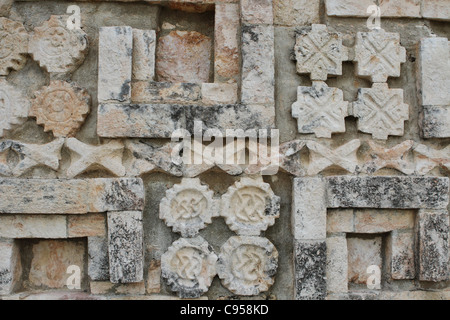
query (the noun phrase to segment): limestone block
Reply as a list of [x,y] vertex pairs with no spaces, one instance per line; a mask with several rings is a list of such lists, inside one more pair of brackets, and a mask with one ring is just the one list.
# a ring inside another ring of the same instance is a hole
[[[10,84],[3,78],[0,81],[0,112],[2,116],[0,119],[0,137],[4,137],[5,131],[11,130],[24,123],[28,116],[30,104],[29,100],[14,86]],[[2,19],[4,19],[0,17],[0,24]]]
[[135,103],[174,103],[187,104],[201,101],[202,88],[199,84],[191,83],[179,83],[157,82],[140,81],[132,83],[132,101]]
[[367,8],[372,5],[376,5],[376,0],[326,0],[325,5],[326,3],[326,11],[328,16],[333,16],[356,17],[366,17],[370,16],[370,13],[367,13]]
[[0,76],[7,76],[11,70],[20,70],[25,66],[27,58],[26,54],[28,53],[28,41],[29,37],[27,32],[22,23],[7,19],[7,18],[0,17],[0,48],[2,48],[0,52]]
[[147,30],[133,29],[133,61],[132,72],[134,80],[153,81],[155,77],[155,62],[156,40],[156,32],[153,30]]
[[425,175],[436,167],[441,167],[450,170],[450,145],[445,148],[438,150],[431,148],[422,144],[420,144],[414,148],[415,159],[416,167],[416,172],[421,175]]
[[67,217],[67,225],[68,231],[67,236],[70,238],[95,237],[106,236],[106,218],[105,214],[101,213],[91,213],[84,215],[73,215]]
[[129,101],[131,93],[130,90],[130,85],[132,74],[132,65],[133,33],[131,27],[100,27],[99,32],[98,85],[98,98],[99,102],[111,100],[117,100],[123,102]]
[[0,215],[0,238],[10,238],[14,239],[33,238],[39,238],[54,239],[67,238],[67,218],[62,215],[54,215],[50,216],[42,215]]
[[425,138],[446,138],[450,137],[450,105],[448,106],[424,106],[422,112],[422,123],[420,123],[422,132],[422,136]]
[[232,237],[222,246],[218,262],[217,269],[219,277],[226,288],[235,294],[247,296],[257,295],[263,292],[268,291],[274,282],[274,277],[277,271],[278,265],[278,252],[272,243],[267,238],[242,236],[243,237]]
[[391,277],[396,280],[409,279],[415,279],[415,259],[414,250],[415,246],[414,241],[414,230],[407,230],[403,231],[393,230],[387,238],[388,240],[387,248],[388,252],[387,256],[389,256]]
[[404,135],[404,121],[409,120],[409,105],[403,102],[403,89],[390,89],[387,83],[374,83],[372,88],[359,88],[357,101],[353,103],[353,115],[358,118],[357,126],[359,131],[372,134],[374,139],[387,140],[389,135],[400,136]]
[[216,267],[217,257],[209,245],[201,236],[194,238],[181,238],[173,243],[169,249],[161,256],[161,262],[162,276],[170,287],[172,291],[176,292],[180,298],[197,298],[207,292],[216,274]]
[[354,233],[354,209],[330,209],[327,213],[327,233],[333,234],[334,233]]
[[327,249],[325,240],[294,240],[294,255],[295,289],[295,300],[320,300],[325,299],[327,291],[326,275],[327,259]]
[[336,33],[328,32],[327,25],[313,24],[312,26],[301,29],[296,38],[296,43],[294,49],[297,62],[297,72],[300,74],[310,74],[311,80],[319,80],[326,81],[328,75],[342,75],[342,62],[348,60],[347,52],[343,47],[341,37]]
[[251,236],[256,236],[260,235],[261,231],[266,231],[268,227],[274,225],[275,219],[279,218],[280,212],[280,198],[274,194],[269,184],[263,182],[262,179],[243,178],[227,189],[229,190],[222,196],[220,215],[224,217],[228,227],[239,235]]
[[44,132],[52,131],[55,137],[60,137],[73,136],[82,125],[90,110],[90,96],[86,90],[79,87],[72,83],[56,80],[58,81],[51,81],[49,86],[43,88],[39,91],[35,93],[35,99],[33,99],[30,111],[30,116],[35,117],[37,124],[44,126]]
[[327,258],[326,274],[327,282],[327,293],[344,293],[348,292],[348,259],[347,240],[344,233],[344,235],[334,236],[326,238]]
[[449,276],[449,270],[448,266],[449,256],[449,245],[448,241],[449,233],[449,217],[447,209],[443,210],[420,210],[418,217],[419,265],[419,280],[424,281],[431,281],[435,282],[448,280]]
[[370,32],[358,32],[356,38],[355,51],[356,75],[363,77],[368,77],[371,81],[376,83],[381,82],[386,82],[389,77],[399,77],[401,69],[400,67],[402,63],[406,62],[406,49],[400,45],[400,35],[397,33],[388,33],[381,29],[375,29]]
[[70,73],[77,69],[83,62],[88,51],[88,41],[86,33],[81,29],[74,28],[72,31],[66,27],[68,16],[56,16],[52,15],[48,21],[44,22],[41,26],[34,28],[34,32],[29,41],[29,47],[28,49],[34,60],[38,62],[41,67],[46,69],[50,73]]
[[218,214],[217,211],[218,210],[216,202],[213,198],[213,193],[206,185],[202,185],[199,178],[186,178],[182,180],[181,184],[177,184],[172,188],[166,191],[165,197],[161,200],[159,208],[159,215],[160,219],[164,220],[167,226],[171,227],[173,231],[181,233],[182,237],[193,237],[197,235],[200,230],[205,228],[208,224],[212,223],[212,217]]
[[[98,281],[109,280],[110,275],[109,270],[108,238],[106,235],[104,236],[92,236],[88,237],[88,273],[90,280],[94,281]],[[94,292],[91,293],[95,294]],[[91,288],[92,291],[92,285]]]
[[320,0],[273,0],[274,20],[274,25],[293,26],[303,26],[307,25],[320,23]]
[[384,233],[396,230],[408,230],[414,228],[415,218],[415,210],[391,210],[361,209],[363,210],[358,209],[354,211],[354,232],[367,234]]
[[450,1],[448,0],[425,0],[427,1],[422,1],[422,14],[424,18],[436,20],[443,20],[447,21],[450,20]]
[[340,133],[345,132],[345,117],[348,116],[348,102],[343,100],[343,93],[340,89],[328,87],[326,83],[321,81],[313,81],[313,86],[309,87],[299,86],[297,92],[297,101],[292,106],[292,116],[297,119],[299,133],[313,133],[320,138],[331,138],[332,133]]
[[242,77],[241,100],[243,103],[254,104],[269,104],[274,103],[275,72],[274,65],[275,60],[274,55],[274,31],[273,26],[257,25],[242,25]]
[[161,261],[159,260],[151,260],[147,275],[146,286],[146,293],[149,294],[156,293],[160,293],[161,289],[161,276],[162,272],[161,267]]
[[196,31],[172,31],[167,36],[159,37],[156,53],[156,66],[157,80],[160,82],[185,83],[204,83],[209,82],[211,58],[212,42],[210,38]]
[[11,294],[19,284],[20,278],[22,273],[22,269],[19,250],[17,241],[12,240],[2,240],[0,243],[0,296],[5,295]]
[[0,3],[0,16],[9,16],[9,13],[12,6],[12,4],[14,0],[1,0]]
[[375,237],[359,238],[353,237],[347,238],[348,258],[348,281],[357,284],[366,285],[370,274],[366,272],[368,267],[373,265],[382,268],[382,257],[381,253],[382,247],[382,236],[373,236]]
[[326,185],[324,180],[319,177],[317,178],[298,178],[294,179],[292,197],[292,222],[294,239],[299,240],[314,240],[325,239],[326,237],[327,210],[325,200]]
[[234,83],[230,84],[226,83],[203,83],[201,87],[202,102],[207,105],[228,104],[236,104],[238,101],[238,86]]
[[362,168],[363,171],[371,174],[383,168],[390,168],[395,169],[405,174],[410,174],[414,173],[413,163],[409,160],[408,155],[411,149],[414,145],[414,141],[408,140],[400,144],[399,144],[392,148],[386,148],[378,144],[373,141],[368,141],[370,149],[365,162]]
[[241,14],[243,23],[254,24],[273,24],[273,13],[272,0],[240,0],[241,8]]
[[381,12],[381,18],[388,17],[400,17],[404,18],[406,17],[417,18],[421,18],[421,6],[422,0],[382,0],[379,4]]
[[0,175],[3,176],[8,177],[12,175],[12,174],[8,158],[8,156],[11,144],[11,141],[5,140],[7,141],[4,141],[0,142]]
[[144,260],[143,245],[143,229],[142,212],[136,211],[120,211],[118,212],[108,212],[108,249],[109,255],[110,277],[111,282],[116,283],[135,283],[143,281],[143,264]]
[[434,208],[446,208],[449,201],[448,193],[449,187],[449,178],[427,177],[380,176],[370,177],[362,177],[336,176],[327,178],[327,206],[330,208],[364,208],[409,209]]

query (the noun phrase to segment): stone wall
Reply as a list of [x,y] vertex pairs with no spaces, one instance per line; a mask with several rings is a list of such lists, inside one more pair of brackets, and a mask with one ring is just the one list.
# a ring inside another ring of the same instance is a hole
[[128,297],[139,299],[450,299],[449,231],[450,109],[450,0],[246,0],[106,1],[0,0],[0,299],[122,299]]

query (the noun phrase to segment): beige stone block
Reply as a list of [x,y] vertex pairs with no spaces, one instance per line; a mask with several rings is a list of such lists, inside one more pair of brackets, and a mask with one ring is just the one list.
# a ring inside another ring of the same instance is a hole
[[[421,6],[422,0],[380,0],[379,4],[381,11],[381,18],[386,17],[402,17],[421,18]],[[426,3],[429,0],[425,0]]]
[[139,81],[132,84],[132,101],[135,103],[168,103],[189,104],[201,102],[201,85],[194,83],[180,83],[158,82]]
[[115,285],[115,284],[112,283],[108,281],[91,281],[90,284],[90,293],[94,295],[104,295],[109,294]]
[[428,19],[443,20],[447,21],[450,20],[450,0],[423,0],[422,3],[423,8],[422,9],[422,13],[423,17]]
[[204,83],[201,88],[202,98],[202,102],[207,105],[226,104],[236,104],[238,101],[238,89],[237,84],[233,83],[234,84],[220,83]]
[[362,238],[352,237],[347,238],[348,258],[348,276],[349,282],[366,285],[369,275],[367,272],[367,268],[373,265],[378,266],[381,270],[382,266],[382,258],[381,254],[382,244],[382,236],[375,236],[373,237]]
[[115,288],[115,293],[117,294],[130,295],[144,295],[145,293],[145,282],[141,282],[137,283],[129,283],[117,285]]
[[359,233],[380,233],[389,232],[393,230],[406,229],[410,229],[414,228],[415,220],[415,212],[412,210],[372,210],[369,209],[365,210],[355,210],[354,232]]
[[147,294],[160,293],[161,289],[161,261],[159,260],[152,260],[150,263],[149,270],[148,268],[147,283],[146,290]]
[[340,210],[330,209],[327,214],[327,233],[350,233],[354,232],[354,211],[351,209],[347,210],[341,209]]
[[366,17],[370,16],[370,13],[367,13],[367,8],[372,5],[376,5],[376,0],[326,0],[325,5],[326,3],[326,9],[327,15],[332,16],[357,17]]
[[77,237],[85,237],[102,236],[106,236],[106,218],[105,214],[101,213],[93,213],[79,216],[67,216],[68,224],[68,238]]
[[15,239],[28,238],[45,238],[50,239],[67,238],[67,217],[62,215],[54,215],[50,216],[46,215],[0,215],[0,238],[11,238]]
[[320,23],[320,0],[273,0],[274,20],[274,25],[291,26],[303,26]]
[[244,23],[253,24],[273,24],[273,13],[272,0],[240,0],[241,6],[241,13],[242,19]]
[[134,80],[154,81],[155,76],[155,62],[156,40],[156,32],[153,30],[147,30],[133,29],[133,63],[132,72]]

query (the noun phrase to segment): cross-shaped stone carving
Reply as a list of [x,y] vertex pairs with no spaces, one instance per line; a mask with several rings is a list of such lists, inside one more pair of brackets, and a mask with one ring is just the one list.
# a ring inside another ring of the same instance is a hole
[[371,174],[383,168],[392,168],[406,174],[411,174],[415,172],[410,161],[408,161],[407,155],[413,146],[415,141],[408,140],[390,149],[384,147],[379,145],[372,141],[369,141],[368,143],[371,149],[369,159],[363,166],[363,171]]
[[436,167],[443,167],[450,171],[450,145],[440,150],[433,149],[427,146],[420,144],[414,148],[415,157],[416,165],[416,170],[418,174],[424,175],[426,174]]

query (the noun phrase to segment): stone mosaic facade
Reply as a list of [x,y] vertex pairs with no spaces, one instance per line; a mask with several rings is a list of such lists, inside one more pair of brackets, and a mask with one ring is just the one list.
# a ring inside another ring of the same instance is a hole
[[[69,298],[102,299],[248,299],[450,299],[449,211],[450,131],[450,2],[446,0],[385,1],[363,0],[267,0],[80,1],[0,0],[0,299]],[[68,7],[74,3],[80,8],[80,27]],[[381,12],[378,26],[371,7]]]

